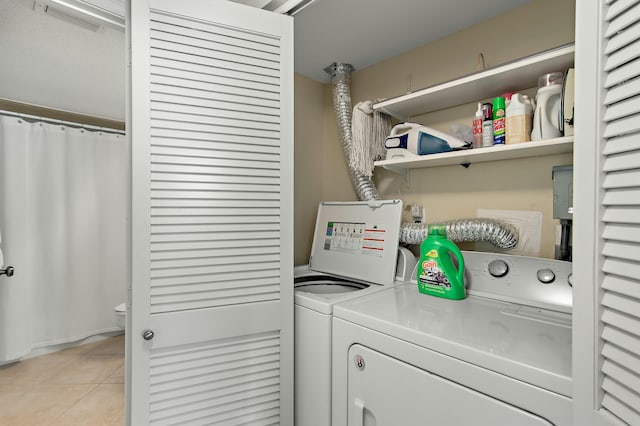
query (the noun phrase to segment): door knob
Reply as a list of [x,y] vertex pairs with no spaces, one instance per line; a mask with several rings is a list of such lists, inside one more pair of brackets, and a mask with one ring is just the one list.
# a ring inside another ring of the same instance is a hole
[[8,277],[12,277],[14,274],[14,268],[11,266],[7,266],[6,268],[2,269],[0,269],[0,275],[5,275]]
[[154,335],[154,332],[151,330],[146,330],[142,333],[142,337],[146,340],[150,340],[153,339]]

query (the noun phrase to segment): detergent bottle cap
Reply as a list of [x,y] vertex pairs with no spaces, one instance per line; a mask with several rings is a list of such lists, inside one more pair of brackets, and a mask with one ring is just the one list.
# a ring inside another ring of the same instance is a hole
[[431,236],[440,236],[446,238],[447,234],[446,229],[446,225],[429,225],[428,228],[428,235]]
[[544,74],[538,78],[538,88],[545,87],[553,85],[562,85],[563,81],[564,74],[561,72],[551,72],[553,73]]

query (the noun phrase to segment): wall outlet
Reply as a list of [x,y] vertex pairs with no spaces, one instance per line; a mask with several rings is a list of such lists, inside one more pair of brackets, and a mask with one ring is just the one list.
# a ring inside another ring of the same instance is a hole
[[411,204],[409,205],[413,222],[427,223],[426,222],[426,209],[421,205],[415,204]]
[[477,209],[477,217],[499,219],[516,227],[519,232],[519,240],[517,245],[511,249],[501,249],[488,242],[476,242],[475,249],[479,251],[496,252],[503,252],[509,254],[539,257],[541,248],[542,219],[543,217],[542,212],[534,211],[493,210],[488,209]]

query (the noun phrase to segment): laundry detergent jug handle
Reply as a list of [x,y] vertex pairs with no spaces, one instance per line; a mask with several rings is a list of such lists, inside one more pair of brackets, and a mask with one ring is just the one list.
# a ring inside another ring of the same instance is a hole
[[464,258],[462,254],[456,245],[454,252],[455,255],[458,261],[458,267],[456,275],[458,280],[458,282],[463,283],[464,281],[464,271],[465,267]]
[[445,244],[446,250],[453,253],[457,261],[457,265],[453,264],[455,268],[457,266],[455,275],[458,281],[462,284],[464,276],[464,269],[465,265],[464,262],[464,258],[461,252],[457,246],[453,242],[447,241]]

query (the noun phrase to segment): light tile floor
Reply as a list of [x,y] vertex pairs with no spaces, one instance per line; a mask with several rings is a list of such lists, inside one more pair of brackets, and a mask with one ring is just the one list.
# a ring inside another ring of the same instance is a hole
[[124,425],[124,334],[7,365],[0,367],[0,425],[22,426],[33,425],[79,426],[117,426]]

